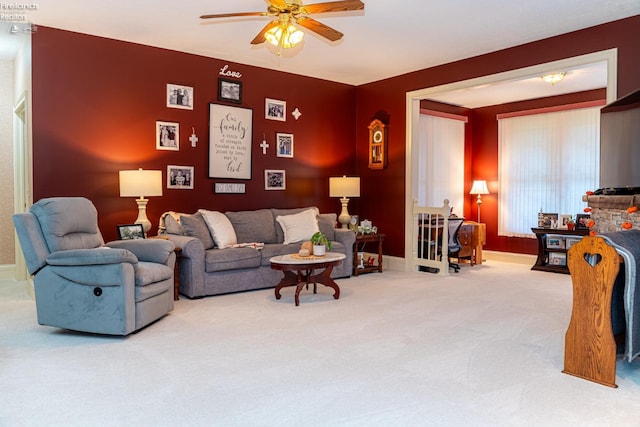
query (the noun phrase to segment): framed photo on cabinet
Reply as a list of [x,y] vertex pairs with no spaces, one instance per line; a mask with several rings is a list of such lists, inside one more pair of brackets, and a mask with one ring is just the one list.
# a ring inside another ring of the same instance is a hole
[[384,169],[387,165],[387,151],[388,127],[379,120],[375,118],[368,127],[369,131],[369,158],[368,167],[371,169]]

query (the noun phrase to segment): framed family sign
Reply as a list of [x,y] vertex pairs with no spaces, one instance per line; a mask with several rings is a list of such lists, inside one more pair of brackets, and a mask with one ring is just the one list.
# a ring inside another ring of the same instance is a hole
[[209,119],[209,168],[208,177],[216,178],[251,179],[251,162],[252,122],[253,110],[249,109],[211,103]]

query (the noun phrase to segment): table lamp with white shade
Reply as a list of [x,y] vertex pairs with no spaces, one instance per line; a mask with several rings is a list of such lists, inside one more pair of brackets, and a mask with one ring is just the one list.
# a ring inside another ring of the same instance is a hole
[[147,170],[140,169],[136,170],[127,170],[119,171],[119,175],[120,197],[138,197],[136,201],[138,205],[138,216],[134,223],[143,225],[145,236],[151,227],[151,223],[147,217],[146,208],[148,201],[145,197],[162,196],[162,171],[158,170]]
[[344,176],[342,177],[330,177],[329,187],[330,193],[330,197],[339,197],[342,205],[342,210],[337,220],[342,224],[342,228],[347,229],[351,219],[348,210],[349,197],[360,197],[360,177],[348,177]]
[[490,194],[488,189],[486,180],[474,180],[471,190],[469,194],[477,195],[477,222],[480,223],[480,214],[482,201],[480,196]]

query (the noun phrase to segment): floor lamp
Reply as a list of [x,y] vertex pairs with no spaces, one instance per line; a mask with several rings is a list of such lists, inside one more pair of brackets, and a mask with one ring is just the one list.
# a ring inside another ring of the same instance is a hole
[[477,195],[477,222],[479,223],[481,222],[480,218],[481,206],[482,203],[481,196],[490,194],[487,185],[486,180],[474,180],[470,193],[471,195]]

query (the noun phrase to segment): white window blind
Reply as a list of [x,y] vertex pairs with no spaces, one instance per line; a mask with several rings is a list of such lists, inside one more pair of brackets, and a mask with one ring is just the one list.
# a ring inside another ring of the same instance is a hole
[[418,174],[418,203],[422,206],[433,206],[438,207],[443,205],[443,200],[448,199],[453,212],[462,217],[463,212],[464,174],[464,121],[421,114],[420,119]]
[[596,189],[599,181],[599,158],[600,108],[596,107],[499,119],[499,193],[498,236],[532,237],[531,227],[537,227],[537,213],[541,210],[546,213],[570,214],[574,215],[583,211],[585,204],[580,200],[586,191]]

